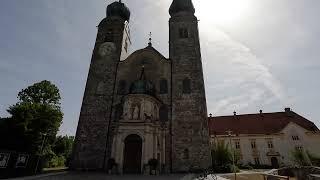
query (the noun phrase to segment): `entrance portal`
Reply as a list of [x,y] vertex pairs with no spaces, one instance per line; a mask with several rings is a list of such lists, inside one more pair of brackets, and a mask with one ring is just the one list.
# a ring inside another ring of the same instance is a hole
[[279,163],[277,158],[276,157],[272,157],[271,159],[271,163],[273,168],[279,168]]
[[129,135],[125,140],[124,157],[123,168],[123,172],[126,174],[140,174],[141,172],[141,168],[142,148],[142,140],[140,136],[136,135]]

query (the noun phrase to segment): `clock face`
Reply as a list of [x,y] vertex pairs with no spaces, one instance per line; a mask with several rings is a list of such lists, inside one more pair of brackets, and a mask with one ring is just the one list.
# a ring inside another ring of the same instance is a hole
[[116,48],[114,43],[110,42],[106,42],[102,44],[99,49],[99,54],[102,56],[106,56],[112,54],[115,50]]

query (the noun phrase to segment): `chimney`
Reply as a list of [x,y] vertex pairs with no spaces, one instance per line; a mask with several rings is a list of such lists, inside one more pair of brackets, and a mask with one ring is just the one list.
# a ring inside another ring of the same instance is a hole
[[236,111],[233,112],[234,116],[238,115],[237,114]]
[[260,110],[260,114],[263,114],[263,110]]
[[290,111],[291,113],[291,108],[285,108],[285,112],[289,113]]
[[213,115],[211,112],[209,115],[210,118],[214,116]]

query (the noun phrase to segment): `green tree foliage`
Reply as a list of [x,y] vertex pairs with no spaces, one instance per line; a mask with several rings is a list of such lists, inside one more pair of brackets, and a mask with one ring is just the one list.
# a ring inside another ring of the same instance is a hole
[[232,157],[233,155],[228,146],[223,143],[219,143],[215,144],[213,149],[212,150],[212,159],[213,171],[217,173],[227,173],[234,172],[234,171],[238,172],[239,170],[237,166],[233,166]]
[[313,154],[308,151],[306,152],[313,166],[315,166],[319,167],[320,165],[320,157],[317,155]]
[[[61,161],[62,163],[63,161],[63,166],[68,166],[71,156],[73,146],[74,138],[73,136],[58,136],[56,139],[55,143],[52,149],[55,154],[56,157],[52,158],[58,160],[60,163],[57,163],[59,167],[60,165],[61,167]],[[52,166],[54,167],[58,167],[56,166]]]
[[59,89],[53,84],[49,81],[45,80],[28,87],[19,92],[18,97],[20,101],[20,102],[36,104],[45,104],[54,106],[59,107],[61,98],[60,96]]
[[301,166],[310,166],[311,164],[310,158],[309,157],[307,153],[303,150],[295,149],[295,150],[291,152],[291,157],[293,161],[296,164],[294,165]]
[[221,166],[225,164],[231,164],[232,162],[232,154],[229,149],[228,146],[223,143],[219,143],[215,144],[213,149],[212,152],[212,164],[215,166]]
[[51,144],[55,142],[56,135],[62,122],[63,114],[60,108],[60,98],[59,89],[48,81],[42,81],[26,88],[19,92],[18,97],[19,101],[14,105],[10,106],[8,110],[12,117],[5,120],[4,126],[10,129],[6,132],[1,133],[3,139],[0,142],[6,142],[2,144],[0,148],[17,151],[40,155],[40,147],[45,136],[46,142],[44,145],[44,152],[49,155],[51,151]]

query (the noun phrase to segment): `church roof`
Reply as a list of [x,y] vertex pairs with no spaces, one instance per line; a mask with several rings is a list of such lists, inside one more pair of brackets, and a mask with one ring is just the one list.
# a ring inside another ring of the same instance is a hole
[[166,58],[157,50],[152,46],[148,46],[145,48],[144,49],[153,51],[157,54],[164,59],[168,59]]
[[300,126],[309,131],[316,132],[320,132],[316,125],[312,122],[292,111],[287,108],[286,112],[265,113],[255,114],[237,115],[229,116],[213,117],[209,117],[209,127],[211,135],[226,135],[226,131],[231,131],[235,134],[272,134],[279,133],[290,123],[294,123]]

